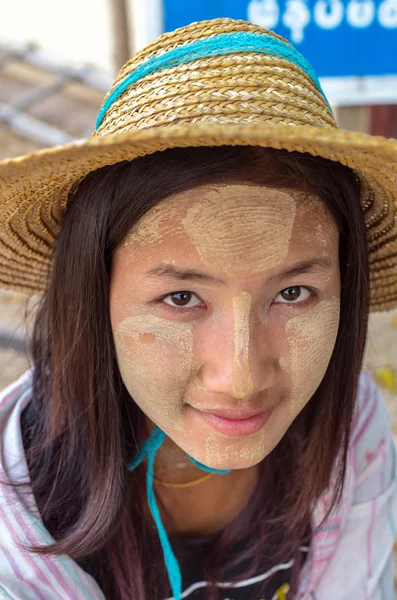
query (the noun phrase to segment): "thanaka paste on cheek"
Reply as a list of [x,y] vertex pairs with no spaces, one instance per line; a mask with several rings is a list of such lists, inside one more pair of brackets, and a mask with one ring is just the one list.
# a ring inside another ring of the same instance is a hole
[[243,398],[253,393],[253,384],[250,369],[249,359],[250,341],[250,311],[252,298],[250,293],[243,291],[233,297],[233,303],[235,327],[235,355],[233,369],[232,394],[236,397]]
[[121,376],[131,396],[149,418],[162,428],[178,430],[183,430],[184,393],[187,383],[193,375],[193,345],[192,326],[187,323],[162,319],[152,314],[141,314],[128,317],[117,326],[115,334],[115,343]]
[[290,345],[292,385],[291,396],[291,409],[293,416],[296,416],[310,399],[318,387],[326,372],[335,344],[339,327],[340,299],[336,298],[321,301],[312,309],[289,320],[286,326],[286,331]]

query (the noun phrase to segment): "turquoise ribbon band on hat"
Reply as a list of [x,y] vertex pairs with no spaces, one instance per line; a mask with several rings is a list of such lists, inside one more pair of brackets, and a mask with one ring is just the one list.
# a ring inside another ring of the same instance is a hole
[[[160,428],[156,427],[150,436],[143,445],[136,457],[133,459],[128,468],[131,471],[141,463],[147,457],[148,463],[146,477],[146,481],[148,504],[157,528],[159,537],[163,552],[166,567],[173,596],[175,600],[181,600],[182,588],[182,577],[178,562],[170,544],[166,531],[162,523],[153,488],[153,475],[155,454],[165,440],[166,435]],[[204,465],[188,455],[191,461],[197,466],[203,470],[219,474],[224,474],[230,472],[229,470],[223,470],[213,469]]]
[[324,98],[332,114],[332,110],[323,91],[319,80],[311,64],[293,47],[279,39],[267,33],[241,32],[221,34],[192,42],[168,51],[161,55],[149,59],[135,69],[120,82],[108,97],[99,112],[96,123],[96,130],[100,127],[107,111],[126,89],[147,75],[169,68],[190,62],[194,60],[211,56],[222,55],[240,52],[259,52],[285,59],[296,65],[308,75]]

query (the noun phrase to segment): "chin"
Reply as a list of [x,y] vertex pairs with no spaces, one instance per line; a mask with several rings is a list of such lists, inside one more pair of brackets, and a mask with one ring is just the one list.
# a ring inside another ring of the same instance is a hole
[[215,468],[233,470],[242,470],[251,468],[259,464],[266,456],[263,456],[262,458],[255,460],[244,460],[230,461],[229,466],[227,463],[226,466],[212,467]]
[[[198,461],[211,468],[221,470],[238,470],[247,469],[255,466],[265,459],[275,448],[288,430],[291,420],[281,403],[275,407],[268,418],[262,425],[259,430],[249,435],[237,431],[238,435],[228,435],[212,430],[208,426],[198,429],[195,422],[189,430],[189,434],[186,439],[188,445],[190,444],[190,449],[185,450]],[[195,439],[195,444],[190,443]]]
[[198,445],[188,453],[196,460],[209,468],[219,470],[238,470],[249,469],[260,463],[270,452],[274,448],[265,447],[269,445],[263,443],[263,439],[251,440],[233,440],[218,436],[209,436],[203,443]]

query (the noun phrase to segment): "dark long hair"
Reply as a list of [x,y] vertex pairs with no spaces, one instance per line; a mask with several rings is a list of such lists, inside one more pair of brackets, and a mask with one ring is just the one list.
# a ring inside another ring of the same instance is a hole
[[[171,149],[97,170],[89,174],[71,195],[55,248],[48,286],[36,318],[32,346],[34,366],[33,397],[27,410],[25,442],[32,487],[44,523],[56,541],[53,546],[34,550],[43,553],[66,553],[93,574],[107,598],[114,600],[142,600],[166,597],[169,592],[157,535],[142,509],[145,498],[144,465],[129,473],[126,466],[136,451],[136,440],[143,414],[123,386],[117,364],[109,314],[109,281],[113,254],[140,217],[167,196],[206,183],[247,181],[261,185],[299,189],[317,194],[337,221],[340,233],[341,309],[339,332],[332,357],[320,386],[273,451],[261,463],[258,485],[241,514],[218,537],[205,565],[208,581],[217,582],[227,568],[239,566],[248,577],[265,561],[295,559],[291,585],[293,595],[296,591],[301,563],[299,547],[305,539],[315,501],[329,485],[332,471],[337,468],[337,483],[331,508],[340,501],[345,473],[348,442],[366,336],[369,296],[365,225],[359,202],[359,185],[353,172],[340,164],[306,154],[261,148],[224,146],[203,148]],[[213,584],[207,588],[208,598],[217,598],[217,588]],[[236,557],[232,550],[238,545],[241,550]],[[218,558],[227,556],[227,565]]]

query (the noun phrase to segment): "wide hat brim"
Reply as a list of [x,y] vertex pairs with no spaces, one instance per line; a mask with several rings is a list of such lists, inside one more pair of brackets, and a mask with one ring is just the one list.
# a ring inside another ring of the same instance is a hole
[[0,287],[34,295],[43,293],[46,288],[54,241],[59,231],[70,190],[90,172],[102,167],[170,148],[233,145],[261,146],[302,152],[339,162],[355,170],[362,184],[362,206],[366,223],[369,253],[371,306],[372,311],[388,310],[397,307],[397,141],[336,128],[271,124],[244,124],[228,123],[212,124],[194,123],[147,128],[138,131],[95,137],[40,151],[0,163]]

